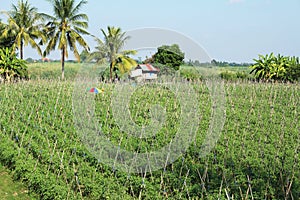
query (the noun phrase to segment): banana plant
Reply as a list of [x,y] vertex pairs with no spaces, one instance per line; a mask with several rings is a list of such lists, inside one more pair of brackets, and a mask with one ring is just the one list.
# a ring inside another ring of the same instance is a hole
[[255,76],[257,79],[261,79],[266,80],[270,78],[270,74],[271,72],[270,68],[272,63],[274,59],[274,55],[272,52],[269,56],[268,53],[266,56],[262,55],[259,55],[259,59],[254,59],[255,63],[255,64],[249,67],[252,69],[250,73],[251,75],[254,71]]
[[273,60],[270,67],[270,74],[269,79],[280,80],[285,80],[286,78],[286,73],[287,65],[289,61],[289,57],[285,57],[279,54],[278,55],[278,56],[273,58]]
[[0,49],[0,75],[6,82],[10,82],[13,78],[27,78],[28,76],[26,61],[17,58],[15,53],[14,52],[11,48],[6,48],[4,49]]
[[287,65],[287,80],[293,82],[298,80],[299,82],[300,78],[300,66],[299,57],[296,57],[294,56],[289,58],[289,61]]
[[262,56],[264,55],[259,55],[259,59],[254,59],[255,62],[256,63],[249,67],[253,70],[251,70],[250,74],[254,73],[256,78],[260,80],[264,80],[267,81],[271,80],[280,81],[292,81],[299,80],[300,76],[300,69],[299,58],[297,57],[293,57],[285,56],[278,54],[276,57],[272,52],[270,55]]

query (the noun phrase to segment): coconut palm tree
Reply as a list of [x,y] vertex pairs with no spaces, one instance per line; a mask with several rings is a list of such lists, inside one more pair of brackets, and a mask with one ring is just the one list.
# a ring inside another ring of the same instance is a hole
[[126,33],[127,32],[122,32],[121,28],[112,27],[108,26],[107,30],[108,28],[107,34],[102,28],[101,31],[104,36],[104,40],[102,41],[101,39],[97,38],[96,39],[98,45],[95,47],[96,51],[92,53],[90,59],[94,59],[95,60],[99,63],[100,62],[108,61],[110,64],[110,81],[112,81],[112,74],[117,68],[122,74],[128,72],[132,67],[136,65],[136,61],[130,58],[129,55],[133,55],[137,52],[133,50],[123,50],[122,52],[122,47],[123,49],[125,43],[130,37],[125,35]]
[[77,5],[74,0],[47,0],[52,4],[53,8],[53,14],[52,16],[45,14],[42,16],[50,21],[47,24],[46,33],[47,31],[47,37],[49,40],[44,53],[44,56],[49,54],[51,51],[56,49],[57,46],[61,53],[62,79],[64,79],[64,68],[65,58],[68,58],[68,47],[73,53],[78,61],[80,61],[80,56],[76,45],[77,43],[85,49],[89,51],[89,46],[82,36],[83,35],[90,35],[86,30],[88,27],[88,15],[80,13],[82,6],[88,2],[85,0],[81,0]]
[[11,47],[13,46],[15,39],[16,38],[12,35],[10,35],[6,37],[4,37],[4,32],[8,27],[9,26],[1,22],[1,18],[0,20],[0,48]]
[[23,59],[23,55],[24,47],[30,44],[32,48],[36,49],[41,56],[42,52],[40,46],[35,40],[41,38],[44,42],[46,39],[42,31],[42,26],[41,21],[42,19],[36,8],[30,5],[27,1],[19,0],[18,5],[12,4],[12,10],[7,12],[6,11],[2,12],[8,17],[8,21],[7,28],[3,31],[2,36],[5,38],[9,38],[13,35],[15,37],[13,47],[18,48],[20,54],[20,58]]

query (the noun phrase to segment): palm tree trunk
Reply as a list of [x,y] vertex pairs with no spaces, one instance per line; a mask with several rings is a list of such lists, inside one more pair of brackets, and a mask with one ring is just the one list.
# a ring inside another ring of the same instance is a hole
[[21,41],[20,48],[20,57],[23,61],[23,41]]
[[62,80],[64,80],[64,71],[65,57],[65,48],[63,47],[61,55],[62,57],[61,58],[62,72]]
[[110,82],[112,82],[112,73],[113,63],[111,61],[110,66]]

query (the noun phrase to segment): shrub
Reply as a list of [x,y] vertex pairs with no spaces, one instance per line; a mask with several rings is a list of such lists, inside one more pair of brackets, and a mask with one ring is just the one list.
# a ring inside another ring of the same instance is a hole
[[221,72],[220,75],[221,78],[227,80],[236,80],[237,78],[237,74],[235,72],[229,71],[226,70],[226,71]]
[[180,72],[180,76],[183,77],[189,81],[201,80],[202,77],[201,76],[197,70],[193,68],[189,68],[191,69],[181,69]]
[[17,58],[15,53],[11,48],[7,48],[7,47],[3,49],[0,49],[0,77],[5,81],[9,82],[13,80],[28,78],[28,73],[26,63],[26,61],[22,60]]
[[295,57],[283,56],[279,54],[276,57],[272,52],[270,55],[262,56],[264,55],[259,55],[259,59],[254,59],[255,62],[256,63],[249,67],[253,70],[249,73],[252,74],[253,72],[255,76],[258,80],[271,81],[269,80],[282,81],[293,81],[291,82],[298,80],[300,77],[300,69],[299,58]]

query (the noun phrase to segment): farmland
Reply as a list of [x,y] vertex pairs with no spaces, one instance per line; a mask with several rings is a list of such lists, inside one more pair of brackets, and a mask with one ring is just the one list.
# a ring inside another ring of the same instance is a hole
[[[201,120],[190,146],[178,159],[168,163],[161,169],[144,173],[127,173],[101,161],[92,154],[81,140],[75,127],[73,107],[74,79],[79,69],[78,64],[66,64],[66,81],[57,81],[60,74],[57,66],[57,78],[54,64],[43,65],[33,64],[29,67],[29,74],[37,74],[31,81],[0,85],[0,100],[1,104],[0,123],[0,161],[11,173],[14,179],[22,182],[27,186],[29,191],[38,194],[43,199],[200,199],[298,199],[300,195],[300,172],[299,155],[300,147],[299,124],[300,84],[260,83],[241,81],[225,82],[226,120],[217,144],[207,156],[201,156],[200,149],[209,128],[212,112],[212,99],[205,83],[200,81],[191,83],[198,96],[197,102]],[[154,137],[143,138],[127,137],[116,123],[113,114],[113,105],[111,101],[116,85],[99,83],[98,88],[103,88],[105,93],[95,95],[95,117],[106,137],[115,145],[132,152],[147,152],[156,150],[169,143],[175,135],[180,123],[180,103],[170,90],[156,86],[138,86],[128,105],[131,112],[131,119],[140,126],[151,124],[149,110],[152,104],[163,106],[166,112],[165,123]],[[54,74],[46,74],[47,69],[51,69]]]
[[[61,75],[61,67],[59,62],[52,62],[50,63],[31,63],[28,65],[28,69],[30,78],[35,80],[38,79],[51,79],[56,80],[60,79]],[[86,66],[88,67],[92,64],[80,63],[75,63],[70,62],[66,63],[66,79],[71,80],[75,78],[78,71],[82,66]],[[221,74],[222,72],[226,72],[230,73],[230,74],[239,72],[242,73],[246,73],[249,78],[253,77],[248,74],[251,70],[247,67],[239,66],[241,67],[221,67],[217,68],[217,73]],[[181,66],[181,70],[185,71],[186,70],[197,69],[197,67],[196,67],[185,65]],[[103,71],[105,68],[104,66]]]

